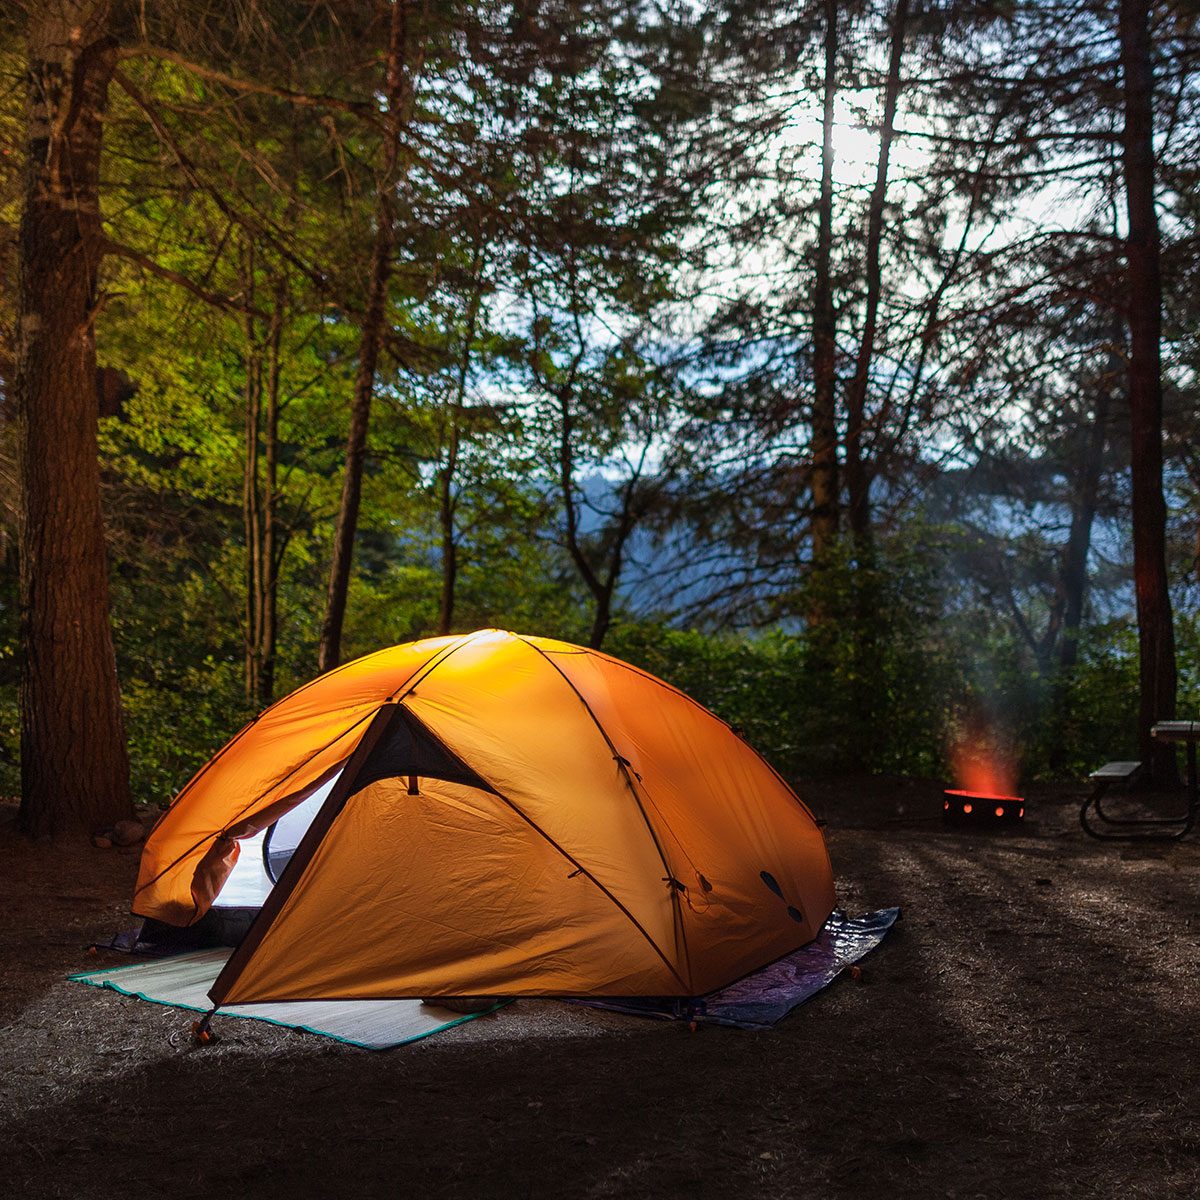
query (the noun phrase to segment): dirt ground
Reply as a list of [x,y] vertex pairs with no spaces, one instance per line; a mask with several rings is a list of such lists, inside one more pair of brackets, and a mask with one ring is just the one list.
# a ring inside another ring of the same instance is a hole
[[1168,846],[1099,845],[1078,830],[1076,789],[1030,789],[1027,827],[1009,835],[945,831],[936,785],[874,778],[809,784],[803,794],[824,818],[842,905],[852,912],[899,903],[905,918],[853,983],[844,978],[772,1031],[699,1030],[529,1000],[421,1043],[376,1055],[301,1033],[227,1018],[220,1043],[200,1050],[189,1043],[190,1015],[65,982],[66,974],[119,959],[86,957],[83,947],[122,924],[138,852],[34,845],[15,836],[10,809],[0,815],[0,1174],[11,1197],[599,1197],[1194,1197],[1200,1194],[1200,891],[1200,836]]

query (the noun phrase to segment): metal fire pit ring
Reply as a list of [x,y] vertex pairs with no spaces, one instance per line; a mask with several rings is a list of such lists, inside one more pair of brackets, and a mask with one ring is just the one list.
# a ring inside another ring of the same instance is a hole
[[944,793],[943,820],[948,824],[975,827],[983,827],[1006,824],[1018,824],[1023,821],[1025,813],[1025,801],[1023,797],[972,791],[964,789],[946,789]]

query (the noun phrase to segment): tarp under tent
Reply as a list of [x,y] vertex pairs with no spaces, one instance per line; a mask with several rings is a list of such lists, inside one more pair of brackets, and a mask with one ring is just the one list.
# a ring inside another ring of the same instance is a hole
[[486,630],[400,645],[346,664],[286,696],[245,727],[183,790],[152,831],[143,852],[133,912],[176,927],[197,924],[217,900],[258,911],[209,993],[214,1005],[440,996],[695,997],[712,992],[813,941],[834,908],[834,887],[824,840],[811,813],[779,776],[733,729],[678,690],[615,657],[559,641]]

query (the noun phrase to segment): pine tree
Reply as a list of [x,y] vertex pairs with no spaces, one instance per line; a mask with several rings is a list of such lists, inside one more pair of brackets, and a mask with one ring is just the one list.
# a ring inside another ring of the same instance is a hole
[[21,685],[21,828],[35,835],[97,830],[132,815],[128,761],[109,615],[109,593],[97,447],[98,396],[95,325],[100,309],[99,272],[104,250],[100,208],[100,172],[108,91],[118,57],[107,0],[59,0],[29,8],[26,19],[27,89],[24,199],[20,224],[14,387],[21,493],[19,538],[22,676]]

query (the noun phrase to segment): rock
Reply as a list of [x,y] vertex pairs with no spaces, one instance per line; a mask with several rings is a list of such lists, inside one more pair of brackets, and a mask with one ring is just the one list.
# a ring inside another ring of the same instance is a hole
[[129,846],[134,845],[142,841],[145,835],[145,828],[139,820],[126,820],[118,821],[113,831],[113,841],[120,846]]
[[103,834],[97,834],[92,839],[93,845],[98,848],[111,848],[113,845],[111,838]]

